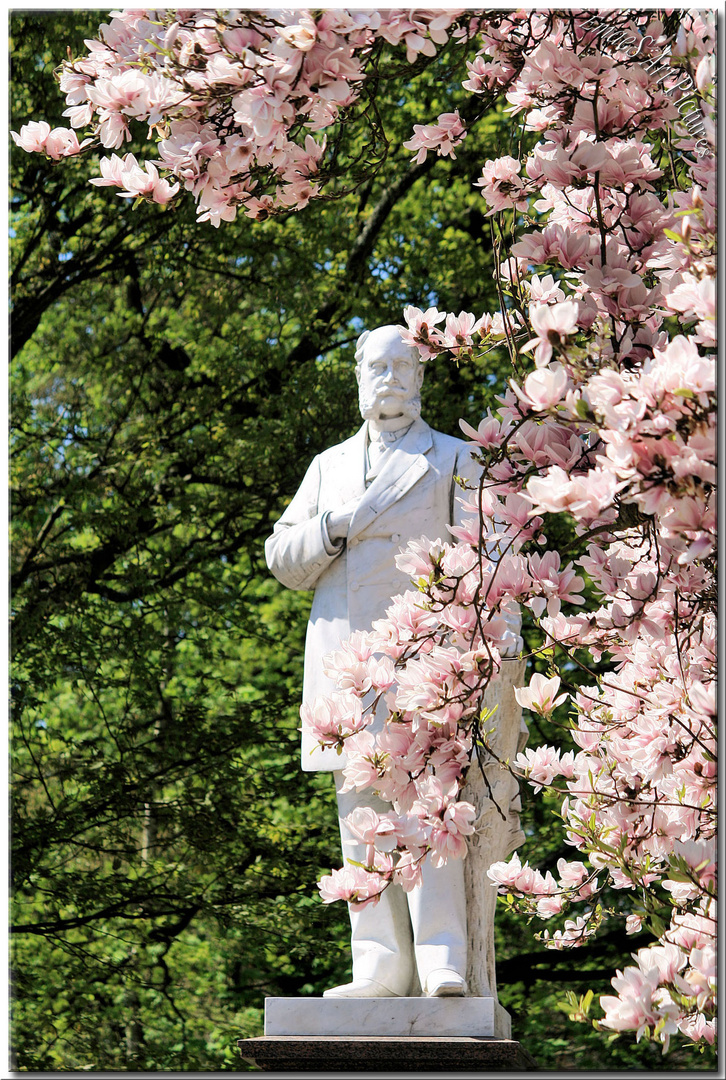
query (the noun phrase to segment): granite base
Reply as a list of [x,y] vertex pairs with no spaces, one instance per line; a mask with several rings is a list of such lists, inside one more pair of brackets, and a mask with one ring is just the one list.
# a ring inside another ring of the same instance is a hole
[[443,1072],[450,1074],[459,1072],[530,1071],[537,1069],[535,1061],[517,1041],[491,1038],[464,1037],[308,1036],[267,1036],[238,1041],[242,1058],[264,1071],[329,1072],[368,1073],[414,1072],[420,1074]]

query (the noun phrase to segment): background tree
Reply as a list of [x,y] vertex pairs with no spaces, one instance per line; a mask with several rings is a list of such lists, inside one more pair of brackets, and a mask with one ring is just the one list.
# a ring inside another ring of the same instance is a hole
[[[413,126],[456,107],[465,70],[464,51],[376,85],[375,104],[392,150],[360,190],[293,215],[253,224],[242,219],[217,231],[196,223],[192,207],[135,207],[86,184],[99,167],[85,158],[57,166],[13,148],[13,346],[11,443],[13,470],[13,902],[14,1050],[18,1069],[241,1070],[234,1039],[260,1032],[263,995],[313,993],[345,978],[348,930],[345,912],[323,910],[314,895],[314,879],[338,860],[332,792],[328,777],[299,771],[297,726],[307,596],[284,591],[266,574],[262,541],[315,453],[351,434],[358,423],[351,359],[353,341],[364,327],[399,321],[405,304],[475,310],[496,308],[490,235],[473,182],[482,160],[513,148],[510,121],[499,108],[474,123],[455,161],[433,158],[413,167],[401,145]],[[661,1056],[654,1046],[604,1045],[553,1017],[561,987],[607,986],[610,973],[638,942],[612,933],[587,954],[567,957],[532,951],[516,915],[506,912],[499,929],[500,994],[521,1039],[535,1038],[539,1063],[584,1068],[655,1066]],[[13,15],[12,128],[39,114],[59,124],[62,104],[51,74],[66,44],[76,53],[97,28],[97,12]],[[506,383],[509,359],[497,352],[470,366],[431,365],[424,388],[424,414],[434,426],[455,433],[460,415],[475,425]],[[549,818],[525,795],[526,829],[553,864],[564,851]],[[352,154],[366,133],[351,127],[346,136]],[[668,1065],[708,1063],[685,1054]]]

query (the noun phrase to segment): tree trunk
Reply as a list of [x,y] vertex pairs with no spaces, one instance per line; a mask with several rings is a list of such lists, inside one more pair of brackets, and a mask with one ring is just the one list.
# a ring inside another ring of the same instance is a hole
[[[468,996],[496,996],[494,941],[494,923],[497,889],[487,876],[487,870],[492,863],[506,859],[525,839],[519,823],[519,786],[517,780],[489,754],[483,754],[481,763],[474,757],[462,796],[476,807],[475,833],[470,837],[465,869],[468,933],[468,961],[467,972]],[[499,760],[511,763],[527,741],[527,730],[522,719],[522,711],[514,696],[513,686],[522,685],[526,660],[504,661],[500,680],[486,693],[485,706],[496,709],[493,718],[481,726],[495,728],[488,741]]]

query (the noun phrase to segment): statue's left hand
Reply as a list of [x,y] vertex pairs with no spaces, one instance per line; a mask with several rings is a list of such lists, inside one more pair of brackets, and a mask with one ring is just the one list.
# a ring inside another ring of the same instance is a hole
[[351,500],[338,510],[330,512],[327,518],[327,528],[329,537],[332,541],[347,537],[350,524],[353,516],[359,504],[360,499],[356,498]]

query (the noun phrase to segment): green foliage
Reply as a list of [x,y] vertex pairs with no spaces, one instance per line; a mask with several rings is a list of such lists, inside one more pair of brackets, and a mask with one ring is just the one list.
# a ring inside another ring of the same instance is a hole
[[[347,977],[348,917],[340,905],[324,908],[316,897],[315,878],[340,862],[331,777],[299,770],[297,730],[308,594],[284,591],[265,571],[262,543],[315,453],[351,434],[359,423],[352,366],[352,344],[363,328],[400,320],[406,303],[479,311],[495,309],[490,236],[480,197],[470,186],[483,162],[512,140],[508,118],[496,110],[474,123],[457,162],[432,161],[408,184],[408,154],[399,147],[412,125],[458,104],[464,57],[461,53],[407,83],[380,83],[377,104],[391,148],[374,181],[353,195],[262,224],[196,225],[191,205],[168,211],[132,205],[86,183],[97,168],[89,158],[57,165],[12,148],[13,342],[11,441],[13,482],[13,767],[13,1060],[20,1071],[116,1070],[245,1071],[235,1039],[260,1033],[265,995],[315,994]],[[520,918],[503,911],[498,931],[503,1003],[514,1012],[516,1030],[546,1067],[569,1059],[651,1067],[653,1047],[603,1046],[602,1037],[572,1026],[557,1007],[560,956],[531,963],[531,935]],[[99,24],[97,12],[13,13],[12,128],[39,117],[61,124],[62,102],[51,75],[67,44],[78,52]],[[510,362],[500,351],[488,365],[428,365],[422,405],[431,424],[456,434],[460,415],[475,425],[507,383]],[[525,791],[525,825],[542,865],[563,855],[556,819]],[[567,967],[583,994],[592,980],[592,949]],[[603,966],[622,964],[631,941],[610,944]],[[351,125],[346,154],[364,135]],[[148,157],[142,141],[127,148]]]
[[[405,303],[424,301],[455,307],[462,301],[451,254],[457,252],[470,283],[469,306],[492,306],[490,260],[467,181],[444,165],[397,189],[409,163],[400,149],[361,195],[313,206],[305,213],[254,226],[244,219],[219,231],[197,224],[190,206],[170,212],[130,205],[86,184],[98,166],[84,159],[57,166],[13,148],[13,346],[11,443],[13,478],[13,1051],[19,1070],[118,1069],[243,1070],[235,1038],[260,1033],[264,995],[314,993],[346,978],[348,929],[345,909],[320,905],[314,880],[340,861],[331,778],[299,770],[297,729],[308,596],[283,590],[266,572],[261,545],[314,453],[352,433],[358,424],[351,346],[363,327],[400,319]],[[95,12],[13,15],[12,128],[40,116],[63,124],[52,70],[66,44],[76,51],[95,31]],[[443,367],[430,371],[424,395],[428,418],[454,432],[460,413],[476,423],[493,390],[476,370]],[[380,112],[397,147],[420,110],[448,95],[429,74],[403,109],[384,85]],[[366,246],[355,242],[388,199]],[[143,158],[149,148],[141,143],[127,147]]]

